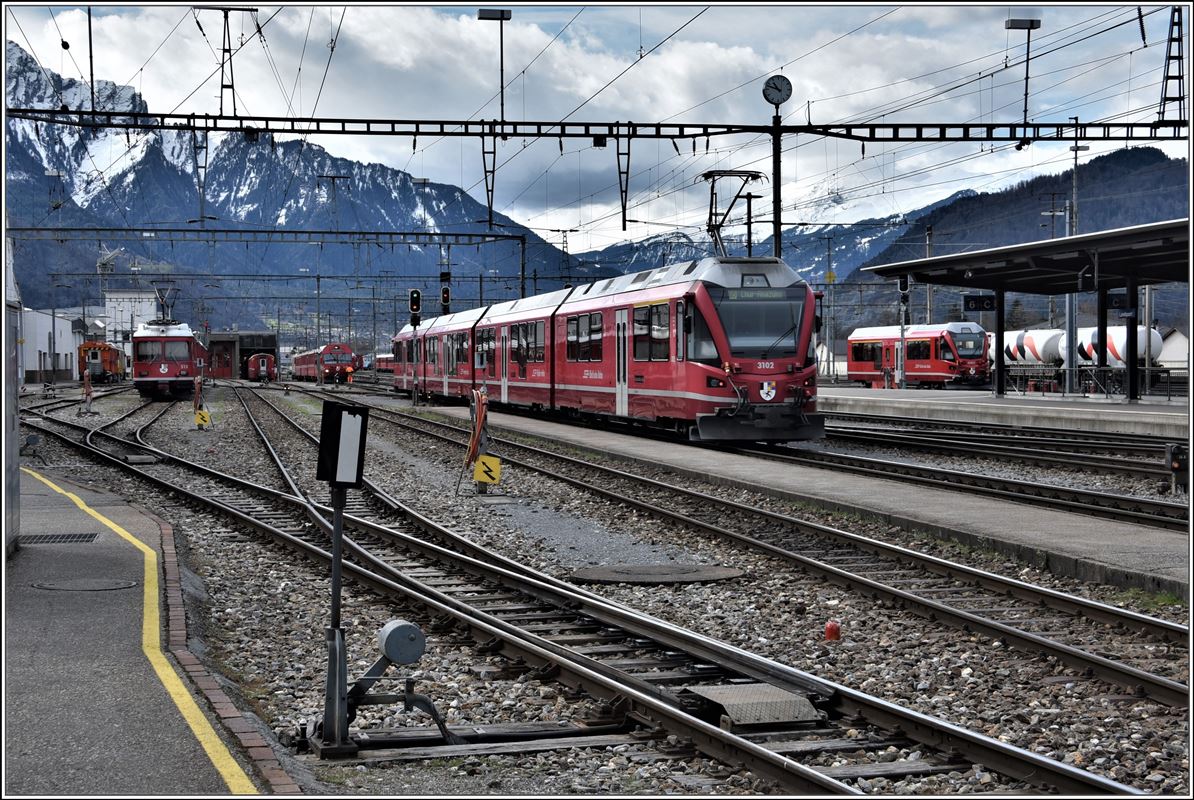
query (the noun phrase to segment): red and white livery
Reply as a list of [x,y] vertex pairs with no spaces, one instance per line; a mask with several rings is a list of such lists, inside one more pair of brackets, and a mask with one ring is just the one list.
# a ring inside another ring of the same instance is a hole
[[490,404],[557,411],[575,417],[615,419],[671,429],[698,440],[791,441],[823,437],[823,418],[816,413],[815,312],[813,291],[792,267],[777,258],[723,258],[709,257],[429,319],[418,330],[408,325],[394,337],[395,390],[435,398],[465,398],[474,388],[486,390]]
[[265,383],[276,381],[277,377],[276,361],[273,355],[268,353],[258,353],[249,357],[247,368],[248,380]]
[[[989,382],[988,341],[985,331],[978,324],[967,322],[953,322],[942,324],[904,326],[905,385],[940,388],[949,385],[983,385]],[[849,380],[862,382],[873,388],[895,388],[898,384],[897,359],[901,338],[899,325],[858,328],[848,336],[847,373]]]
[[296,380],[346,383],[355,362],[354,353],[348,345],[343,343],[330,343],[321,347],[300,353],[294,356],[293,367],[293,375]]
[[193,393],[196,376],[202,378],[208,357],[207,350],[188,324],[169,319],[157,319],[141,324],[132,336],[133,352],[132,370],[134,385],[142,397],[166,398],[190,397]]

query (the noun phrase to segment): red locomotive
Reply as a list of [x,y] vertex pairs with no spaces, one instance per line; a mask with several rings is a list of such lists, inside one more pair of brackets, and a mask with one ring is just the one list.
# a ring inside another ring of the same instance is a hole
[[193,394],[195,378],[202,377],[208,356],[206,348],[187,324],[170,319],[157,319],[141,324],[133,335],[133,380],[139,394],[144,397],[165,398],[189,397]]
[[78,362],[80,379],[84,373],[89,373],[93,384],[115,382],[124,380],[126,374],[125,357],[124,352],[119,348],[103,341],[85,341],[78,347]]
[[395,369],[395,357],[390,354],[378,354],[374,361],[374,368],[377,373],[394,373]]
[[293,375],[296,380],[303,380],[346,383],[352,372],[348,369],[354,365],[354,353],[348,345],[343,343],[330,343],[321,347],[300,353],[294,356]]
[[247,368],[248,380],[266,383],[277,380],[276,360],[272,354],[264,353],[258,353],[249,357]]
[[573,417],[614,418],[678,431],[695,440],[790,441],[823,437],[823,418],[816,413],[815,313],[813,292],[795,270],[777,258],[723,258],[709,257],[435,318],[420,328],[405,327],[394,339],[395,390],[436,398],[467,397],[473,388],[486,388],[490,403],[557,411]]
[[[905,368],[905,385],[941,388],[948,384],[984,385],[989,382],[988,347],[986,332],[978,325],[967,321],[942,324],[905,326],[903,337],[906,349]],[[847,373],[849,380],[861,382],[875,388],[894,388],[898,385],[897,358],[901,338],[899,326],[857,328],[848,338]]]

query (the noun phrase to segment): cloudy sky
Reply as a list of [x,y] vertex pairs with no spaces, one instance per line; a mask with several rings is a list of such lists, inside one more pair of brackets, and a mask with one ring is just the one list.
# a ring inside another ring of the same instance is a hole
[[[504,32],[506,120],[768,124],[773,110],[760,93],[766,76],[783,72],[795,89],[781,110],[786,122],[1020,122],[1024,113],[1026,31],[1004,29],[1007,18],[1041,19],[1032,39],[1027,117],[1034,122],[1156,120],[1167,46],[1170,6],[929,6],[737,5],[681,6],[504,4],[513,14],[506,23],[476,19],[478,6],[257,5],[257,14],[231,14],[237,110],[250,115],[440,120],[495,119],[499,114],[499,32]],[[621,231],[615,146],[598,149],[586,141],[513,139],[498,144],[495,207],[555,242],[561,237],[549,229],[569,229],[568,248],[575,253],[657,233],[703,230],[710,195],[698,176],[707,169],[770,169],[770,140],[741,135],[675,148],[667,141],[635,140],[631,146],[630,217],[638,221]],[[1067,144],[1037,143],[1020,151],[1006,144],[869,144],[804,135],[784,138],[783,221],[843,222],[909,211],[962,189],[993,190],[1073,164]],[[183,6],[93,5],[94,75],[136,87],[154,112],[218,112],[222,14]],[[474,139],[398,137],[326,136],[310,138],[336,155],[391,166],[434,181],[460,185],[484,203],[481,143]],[[5,37],[29,51],[48,69],[85,81],[89,67],[86,6],[4,5]],[[1084,161],[1126,145],[1121,142],[1091,142]],[[1157,145],[1173,156],[1187,156],[1187,142]],[[769,199],[756,203],[756,217],[770,217]],[[753,190],[770,194],[769,182]]]

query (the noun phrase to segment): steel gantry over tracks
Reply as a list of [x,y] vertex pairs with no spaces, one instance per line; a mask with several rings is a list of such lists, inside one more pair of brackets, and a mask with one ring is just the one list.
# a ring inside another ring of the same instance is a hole
[[634,139],[668,139],[679,154],[679,141],[688,141],[694,153],[701,139],[707,148],[711,138],[735,135],[771,136],[773,141],[772,193],[774,256],[781,256],[780,171],[780,138],[801,134],[860,141],[865,151],[865,142],[1044,142],[1181,140],[1187,138],[1188,120],[1160,120],[1144,123],[1119,122],[1063,123],[902,123],[784,124],[778,112],[768,124],[713,124],[467,120],[410,120],[358,118],[292,118],[273,116],[254,116],[10,108],[6,111],[10,118],[87,128],[122,128],[128,130],[188,130],[200,133],[241,133],[254,138],[262,134],[303,136],[322,135],[408,136],[416,147],[419,136],[481,138],[490,228],[492,224],[497,141],[512,138],[555,138],[563,148],[563,139],[589,139],[595,147],[605,147],[612,138],[616,144],[623,231],[626,227],[631,143]]

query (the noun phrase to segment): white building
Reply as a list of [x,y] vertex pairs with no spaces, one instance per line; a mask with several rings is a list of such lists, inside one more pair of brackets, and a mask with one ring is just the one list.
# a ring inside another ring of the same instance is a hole
[[62,314],[61,310],[37,310],[25,308],[21,312],[21,337],[19,341],[19,368],[24,373],[22,383],[47,383],[70,380],[76,377],[76,346],[72,329],[72,320]]
[[158,303],[155,291],[137,290],[105,291],[104,298],[103,317],[107,326],[106,341],[121,346],[127,356],[131,358],[131,338],[133,333],[141,323],[158,317]]

